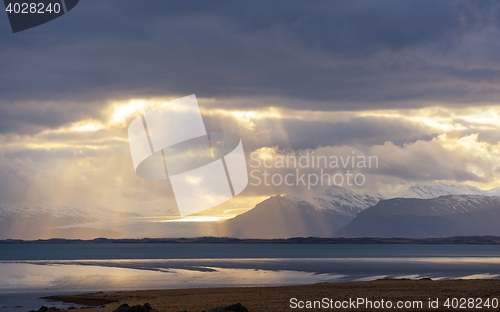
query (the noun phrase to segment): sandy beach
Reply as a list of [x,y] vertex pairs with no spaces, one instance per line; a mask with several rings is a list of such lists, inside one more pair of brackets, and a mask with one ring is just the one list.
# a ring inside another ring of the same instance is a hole
[[[250,311],[294,311],[298,310],[317,311],[335,310],[329,308],[291,309],[291,298],[297,298],[296,302],[301,301],[306,305],[308,301],[331,299],[339,302],[363,298],[373,301],[390,301],[394,305],[399,301],[421,301],[423,305],[419,308],[400,309],[394,306],[392,310],[412,311],[419,310],[447,311],[451,310],[443,306],[447,299],[474,298],[476,304],[486,302],[486,298],[490,298],[488,302],[492,303],[494,298],[500,299],[500,280],[451,280],[435,281],[426,279],[418,280],[401,280],[380,280],[365,282],[322,283],[309,285],[270,287],[199,288],[195,289],[131,291],[115,292],[102,292],[72,296],[54,296],[53,299],[82,304],[104,305],[88,311],[111,312],[124,303],[131,305],[142,305],[147,302],[157,311],[210,311],[215,308],[228,306],[239,302]],[[349,308],[337,309],[344,311],[379,311],[388,309],[368,309],[364,305],[357,308]],[[428,307],[429,298],[433,300],[439,299],[439,309]],[[498,310],[484,306],[480,310]]]

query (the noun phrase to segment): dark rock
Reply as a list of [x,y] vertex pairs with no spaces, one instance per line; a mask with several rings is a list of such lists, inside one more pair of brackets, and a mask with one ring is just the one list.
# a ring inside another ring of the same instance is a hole
[[248,312],[248,309],[245,307],[240,303],[237,303],[232,305],[224,307],[220,307],[210,310],[210,312],[224,312],[228,311],[235,312]]
[[112,312],[148,312],[152,310],[154,310],[153,309],[149,303],[145,303],[143,306],[139,305],[134,306],[130,306],[127,304],[123,304],[121,305],[115,310]]
[[41,306],[38,310],[32,310],[28,312],[56,312],[63,311],[60,309],[55,307],[51,307],[49,308],[45,306]]
[[112,312],[126,312],[130,310],[130,306],[127,304],[123,304],[121,305],[115,310]]

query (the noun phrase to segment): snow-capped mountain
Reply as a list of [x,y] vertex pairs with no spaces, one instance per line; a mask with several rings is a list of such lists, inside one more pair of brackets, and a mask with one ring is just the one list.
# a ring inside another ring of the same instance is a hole
[[[337,231],[351,222],[359,214],[367,208],[375,206],[380,201],[395,198],[392,203],[396,203],[400,200],[406,203],[405,199],[429,199],[452,195],[444,199],[440,199],[439,204],[429,206],[429,210],[436,209],[444,213],[461,213],[472,212],[487,204],[488,196],[495,196],[500,190],[483,191],[478,188],[464,184],[438,183],[425,183],[413,185],[401,192],[378,194],[361,194],[335,186],[328,188],[317,194],[313,194],[308,198],[298,198],[290,195],[282,196],[274,196],[262,202],[249,211],[225,222],[219,226],[219,235],[237,237],[267,238],[278,237],[283,238],[297,236],[317,236],[321,237],[334,236]],[[457,195],[475,195],[480,197],[473,197],[466,199]],[[476,202],[472,198],[480,198]]]
[[367,208],[376,204],[380,199],[385,198],[379,194],[359,194],[355,192],[347,190],[337,186],[334,186],[326,189],[321,193],[313,198],[312,202],[317,209],[322,210],[330,210],[346,216],[354,218],[358,213]]
[[465,184],[455,184],[443,182],[439,182],[437,183],[427,183],[415,184],[411,186],[405,190],[401,192],[393,193],[389,193],[385,194],[384,198],[395,198],[399,197],[404,198],[420,198],[424,199],[431,198],[435,198],[440,196],[453,195],[482,195],[486,196],[495,195],[500,192],[495,192],[494,190],[488,191],[484,191],[476,187]]
[[[0,239],[45,239],[57,237],[66,238],[92,239],[97,237],[116,238],[140,238],[149,237],[153,238],[170,237],[188,237],[217,236],[216,224],[212,222],[165,222],[171,220],[176,220],[169,215],[148,216],[147,213],[156,213],[156,208],[146,207],[142,209],[136,208],[135,211],[145,211],[146,215],[107,208],[99,205],[91,206],[52,206],[48,205],[38,206],[29,206],[9,206],[0,207]],[[113,208],[119,205],[108,205]]]
[[485,191],[486,193],[486,195],[491,196],[500,196],[500,187],[498,187]]
[[[11,238],[28,238],[30,239],[43,237],[48,239],[51,235],[58,236],[63,236],[71,232],[82,234],[82,230],[77,231],[66,229],[58,229],[58,227],[84,224],[97,221],[116,220],[138,217],[136,213],[130,213],[112,210],[104,207],[81,207],[59,206],[4,206],[0,208],[0,239]],[[102,234],[105,236],[113,233],[109,228],[104,231],[97,231],[91,236]]]
[[333,235],[335,230],[347,224],[352,218],[329,209],[319,209],[312,203],[290,196],[284,196],[276,195],[265,200],[257,205],[252,209],[234,218],[221,223],[218,227],[218,236],[224,236],[242,238],[279,238],[316,236],[317,237],[328,237]]
[[306,199],[288,195],[271,197],[258,204],[255,208],[232,219],[226,221],[219,226],[218,235],[245,238],[284,238],[300,236],[307,237],[307,236],[326,237],[332,236],[336,230],[346,225],[361,211],[377,203],[381,198],[379,194],[374,195],[360,194],[336,186],[326,189],[321,193]]
[[391,193],[381,193],[363,194],[348,190],[337,186],[333,186],[325,189],[319,194],[313,196],[312,199],[301,199],[309,202],[320,210],[330,210],[353,218],[365,209],[375,205],[382,199],[401,198],[412,198],[427,199],[450,195],[471,195],[494,196],[500,195],[500,188],[485,191],[473,186],[465,184],[457,184],[441,182],[435,183],[423,183],[411,185],[403,191]]
[[134,213],[130,213],[112,210],[102,207],[72,207],[64,205],[62,206],[6,206],[0,207],[0,222],[13,218],[21,218],[25,221],[32,221],[34,222],[48,216],[54,219],[54,223],[59,224],[75,224],[94,221],[119,218],[136,217],[140,215]]
[[434,237],[500,235],[500,197],[496,196],[472,195],[449,195],[428,199],[404,198],[397,198],[381,201],[376,205],[363,211],[348,225],[336,232],[337,236],[354,237],[406,237],[411,238]]
[[[464,184],[438,183],[413,184],[402,192],[363,194],[335,186],[327,188],[318,193],[309,193],[307,198],[289,195],[283,196],[274,196],[260,203],[254,208],[234,218],[218,224],[197,222],[191,223],[174,223],[156,222],[154,218],[166,215],[163,203],[145,203],[131,210],[141,211],[141,215],[106,208],[102,206],[83,207],[77,206],[18,206],[0,207],[0,238],[18,238],[31,239],[57,237],[80,238],[108,237],[112,238],[137,237],[161,237],[223,236],[265,238],[304,236],[312,236],[325,237],[334,236],[337,231],[346,226],[358,215],[370,207],[376,206],[379,201],[394,198],[393,204],[398,203],[397,198],[406,204],[413,201],[405,201],[411,199],[428,199],[450,195],[446,200],[440,199],[439,204],[428,204],[434,202],[426,202],[427,208],[447,214],[466,214],[478,211],[484,206],[488,206],[487,199],[482,199],[477,202],[457,195],[477,195],[481,197],[500,195],[500,188],[486,191]],[[117,205],[106,205],[106,207],[117,207]],[[429,215],[431,210],[425,210]],[[399,215],[396,210],[393,215]]]

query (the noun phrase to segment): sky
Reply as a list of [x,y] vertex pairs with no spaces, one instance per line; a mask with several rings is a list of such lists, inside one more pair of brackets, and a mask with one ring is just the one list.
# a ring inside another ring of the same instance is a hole
[[[487,190],[500,186],[500,3],[485,1],[202,1],[113,1],[85,0],[69,13],[49,23],[15,34],[11,33],[6,14],[0,16],[0,206],[110,206],[147,215],[176,215],[176,210],[164,182],[145,180],[135,175],[130,155],[127,134],[128,123],[144,111],[179,97],[196,94],[206,127],[209,131],[227,131],[240,135],[250,165],[250,155],[275,163],[278,156],[297,157],[310,153],[328,156],[377,156],[377,168],[361,168],[367,183],[352,188],[360,192],[383,192],[414,184],[440,181],[471,184]],[[308,191],[304,187],[249,185],[244,192],[217,210],[239,212],[272,195]],[[290,168],[270,168],[271,173],[290,173]],[[263,163],[250,169],[265,170]]]

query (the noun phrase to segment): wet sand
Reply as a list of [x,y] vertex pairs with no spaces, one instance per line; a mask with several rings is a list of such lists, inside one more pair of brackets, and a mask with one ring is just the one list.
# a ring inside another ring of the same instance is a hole
[[[395,305],[397,301],[418,300],[423,302],[423,309],[391,309],[397,311],[451,311],[442,305],[447,298],[482,298],[483,302],[487,298],[500,300],[500,280],[449,280],[435,281],[423,279],[421,280],[382,280],[363,282],[322,283],[309,285],[270,287],[199,288],[193,289],[132,291],[97,293],[72,296],[55,296],[54,299],[83,304],[95,304],[105,306],[85,310],[85,311],[112,312],[120,305],[124,303],[135,305],[149,303],[157,311],[185,311],[192,312],[209,311],[215,308],[230,305],[238,302],[245,306],[249,311],[331,311],[335,310],[344,311],[372,311],[363,306],[357,309],[291,309],[290,304],[290,298],[296,298],[303,301],[321,300],[327,298],[339,301],[360,298],[366,298],[373,301],[390,301]],[[439,297],[439,309],[430,309],[427,304],[430,297],[432,301]],[[494,311],[499,309],[487,309],[483,306],[481,310],[487,310]],[[388,309],[373,309],[373,311],[383,311]],[[474,310],[468,308],[459,310]]]

